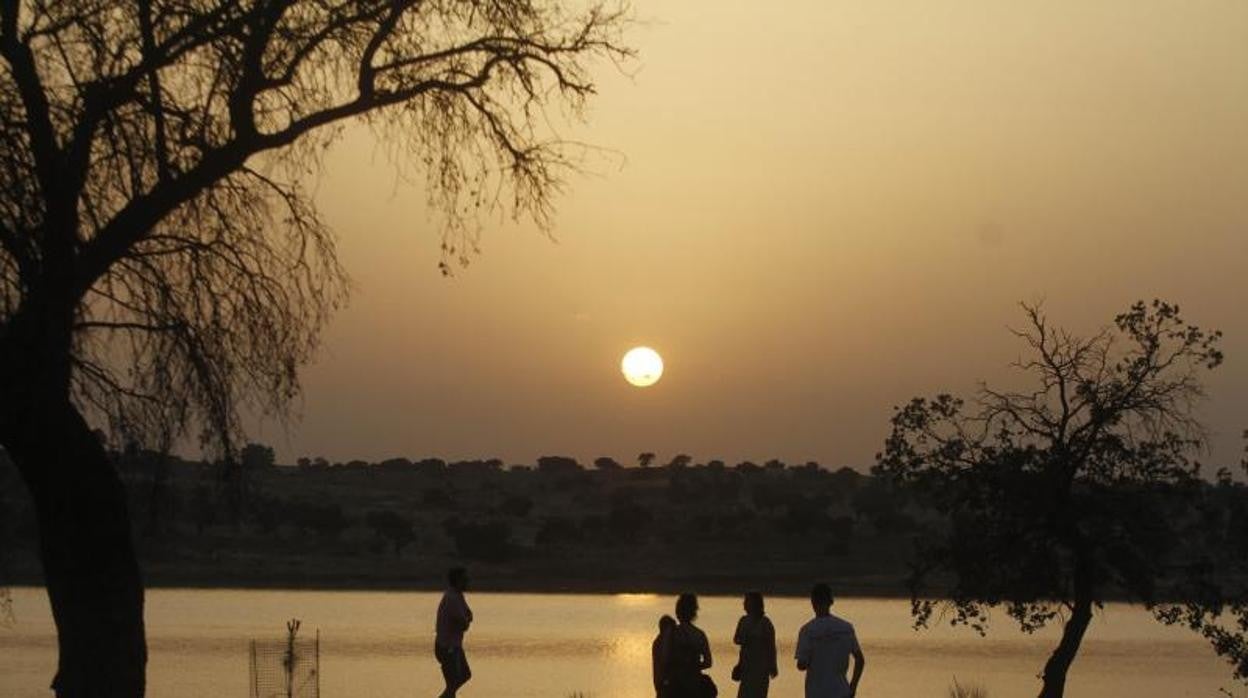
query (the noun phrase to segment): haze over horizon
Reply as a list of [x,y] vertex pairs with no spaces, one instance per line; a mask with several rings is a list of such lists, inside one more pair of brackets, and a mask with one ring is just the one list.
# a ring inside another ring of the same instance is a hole
[[[1091,333],[1138,299],[1174,300],[1194,324],[1224,330],[1227,363],[1212,375],[1203,412],[1210,434],[1209,469],[1238,462],[1248,421],[1248,327],[1241,301],[1248,296],[1248,41],[1248,2],[1102,2],[1015,6],[977,0],[942,8],[919,2],[790,4],[782,15],[757,3],[647,0],[634,5],[645,24],[631,35],[642,56],[631,77],[603,68],[588,124],[563,133],[611,151],[587,164],[590,175],[570,175],[547,238],[534,225],[493,217],[483,220],[480,255],[449,279],[438,272],[440,221],[428,212],[420,184],[397,183],[394,167],[365,129],[350,130],[328,158],[316,196],[355,284],[351,304],[332,320],[317,362],[306,374],[300,419],[285,433],[272,422],[251,431],[286,463],[306,455],[339,460],[429,456],[530,461],[539,455],[612,456],[629,463],[640,450],[733,462],[748,459],[867,466],[882,443],[894,404],[943,390],[968,395],[980,380],[1002,383],[1021,348],[1006,328],[1022,324],[1017,302],[1043,300],[1053,323]],[[658,349],[667,367],[656,387],[634,389],[618,373],[620,356],[638,343]]]

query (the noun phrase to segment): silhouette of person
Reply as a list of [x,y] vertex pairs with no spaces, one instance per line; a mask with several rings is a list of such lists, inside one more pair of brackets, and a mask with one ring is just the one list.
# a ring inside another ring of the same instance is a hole
[[447,576],[448,586],[438,606],[436,620],[435,655],[440,665],[446,686],[439,698],[454,698],[457,692],[472,676],[463,646],[463,637],[474,619],[463,594],[468,589],[468,577],[465,568],[457,567],[449,570]]
[[707,637],[703,631],[694,625],[698,610],[697,596],[686,592],[678,597],[675,612],[678,624],[668,632],[663,645],[663,674],[667,682],[665,698],[711,698],[717,694],[713,681],[701,671],[712,667],[712,658]]
[[670,616],[665,614],[659,620],[659,633],[655,638],[652,644],[652,665],[653,679],[657,698],[666,698],[666,679],[662,654],[665,641],[671,630],[676,627],[676,620]]
[[[866,663],[851,623],[829,613],[834,600],[828,584],[818,583],[812,589],[810,598],[815,617],[804,625],[799,632],[796,651],[797,668],[805,673],[805,698],[854,698]],[[846,677],[850,655],[855,659],[852,678],[847,684]]]
[[767,698],[770,680],[778,675],[776,644],[774,626],[765,614],[763,595],[755,590],[744,595],[743,606],[746,614],[739,619],[733,639],[734,643],[740,646],[738,663],[732,676],[740,681],[737,698]]

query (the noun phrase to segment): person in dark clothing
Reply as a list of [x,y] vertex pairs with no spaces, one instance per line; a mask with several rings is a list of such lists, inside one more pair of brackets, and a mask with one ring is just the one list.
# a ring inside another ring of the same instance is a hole
[[448,588],[442,598],[437,610],[435,633],[435,656],[440,665],[446,687],[439,698],[455,698],[457,692],[472,676],[463,646],[463,637],[474,619],[463,595],[468,586],[467,572],[462,568],[453,568],[448,573]]
[[776,643],[774,626],[765,614],[762,593],[750,592],[745,595],[743,604],[746,614],[740,618],[734,636],[734,643],[740,646],[739,660],[734,672],[734,679],[740,681],[737,698],[767,698],[770,679],[778,675]]
[[678,598],[675,609],[678,625],[669,632],[663,646],[663,667],[668,691],[665,698],[711,698],[717,694],[713,681],[701,671],[712,667],[712,658],[707,637],[703,631],[694,625],[698,610],[698,603],[696,595],[685,593]]
[[665,614],[659,619],[659,633],[655,638],[652,644],[652,665],[653,679],[657,698],[666,698],[666,681],[663,658],[662,654],[665,640],[671,631],[677,624],[675,619]]

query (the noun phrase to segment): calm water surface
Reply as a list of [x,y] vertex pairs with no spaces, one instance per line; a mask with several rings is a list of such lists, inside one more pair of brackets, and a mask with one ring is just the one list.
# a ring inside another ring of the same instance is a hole
[[[432,620],[439,595],[426,593],[217,590],[156,590],[148,592],[149,696],[207,698],[248,696],[248,639],[283,637],[285,620],[298,616],[307,632],[320,629],[322,694],[328,698],[436,696],[442,684],[432,653]],[[469,593],[476,620],[466,642],[475,677],[461,693],[464,698],[566,698],[575,691],[592,698],[645,698],[651,695],[649,653],[659,614],[672,612],[673,598],[648,595],[549,595]],[[905,600],[840,599],[833,611],[855,622],[868,662],[861,698],[943,697],[952,678],[985,686],[991,698],[1035,696],[1039,684],[1035,678],[1056,635],[1023,636],[1001,616],[986,640],[965,629],[912,632]],[[1183,630],[1160,626],[1141,610],[1112,605],[1096,618],[1072,671],[1067,694],[1078,697],[1130,698],[1219,697],[1219,687],[1230,687],[1229,672],[1200,639]],[[0,697],[50,696],[46,688],[55,666],[55,639],[49,610],[42,589],[14,589],[16,626],[0,629]],[[736,658],[730,637],[741,609],[737,598],[703,597],[699,624],[711,638],[715,664],[711,672],[725,698],[736,695],[728,674]],[[807,602],[797,599],[768,599],[767,608],[780,636],[781,675],[773,685],[773,697],[801,696],[801,678],[791,662],[795,633],[811,613]]]

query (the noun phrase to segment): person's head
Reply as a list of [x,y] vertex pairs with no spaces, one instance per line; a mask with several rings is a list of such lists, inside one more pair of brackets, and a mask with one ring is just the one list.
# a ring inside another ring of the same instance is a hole
[[751,591],[744,594],[743,605],[744,609],[747,614],[753,616],[762,616],[764,613],[764,600],[762,594],[757,591]]
[[466,570],[462,567],[454,567],[449,570],[447,574],[447,582],[450,587],[461,592],[465,591],[468,586],[468,576]]
[[828,613],[834,601],[831,589],[829,585],[825,583],[817,583],[812,588],[810,596],[811,604],[816,614],[823,615]]
[[698,609],[698,603],[696,595],[689,593],[684,593],[679,596],[676,603],[675,610],[676,618],[682,623],[687,623],[691,622],[697,617]]
[[671,615],[663,614],[659,620],[658,624],[660,633],[665,633],[678,625],[676,621]]

